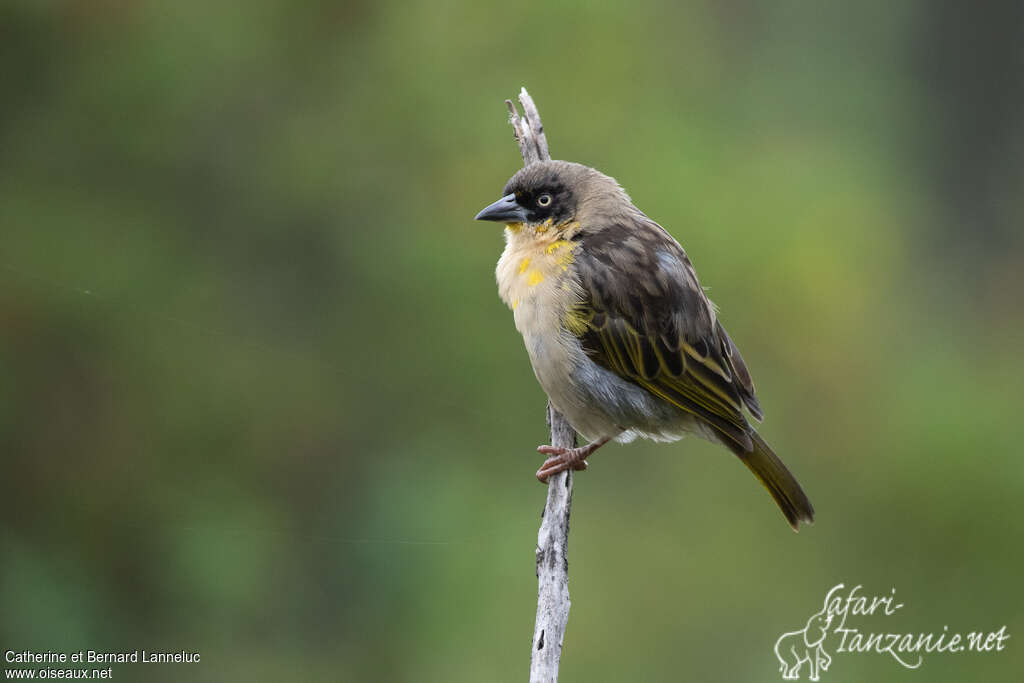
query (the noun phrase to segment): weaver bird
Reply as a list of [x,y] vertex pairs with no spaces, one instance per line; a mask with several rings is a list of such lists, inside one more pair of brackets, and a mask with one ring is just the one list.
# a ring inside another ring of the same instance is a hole
[[586,469],[586,458],[612,439],[625,443],[639,436],[660,441],[674,441],[689,433],[730,448],[770,492],[792,527],[813,520],[813,508],[795,478],[747,420],[743,409],[759,421],[763,418],[749,372],[737,348],[717,318],[716,310],[706,295],[682,246],[663,228],[638,209],[615,180],[590,167],[563,161],[546,161],[528,165],[508,180],[501,199],[482,210],[475,219],[505,223],[506,246],[495,270],[500,296],[513,312],[517,330],[522,334],[536,377],[552,404],[589,443],[577,448],[538,447],[548,457],[536,475],[542,482],[564,469]]

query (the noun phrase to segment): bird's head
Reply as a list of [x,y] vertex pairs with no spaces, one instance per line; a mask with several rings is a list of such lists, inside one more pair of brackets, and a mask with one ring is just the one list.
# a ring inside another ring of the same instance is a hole
[[592,209],[600,210],[599,204],[624,201],[624,206],[631,206],[629,199],[614,180],[587,166],[566,161],[545,161],[532,164],[518,171],[505,185],[502,198],[482,210],[475,219],[505,223],[513,227],[525,226],[543,231],[550,228],[557,232],[561,228],[581,221],[581,215]]

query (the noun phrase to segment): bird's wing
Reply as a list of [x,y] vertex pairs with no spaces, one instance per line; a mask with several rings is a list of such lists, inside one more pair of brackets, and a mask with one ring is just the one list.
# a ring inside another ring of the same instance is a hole
[[682,247],[660,226],[641,214],[594,232],[581,234],[582,246],[575,251],[575,262],[583,292],[579,305],[568,318],[566,327],[579,338],[590,359],[704,421],[746,451],[752,450],[750,428],[743,414],[744,405],[758,421],[762,416],[750,375],[735,345],[717,319],[712,306],[699,283],[694,269]]

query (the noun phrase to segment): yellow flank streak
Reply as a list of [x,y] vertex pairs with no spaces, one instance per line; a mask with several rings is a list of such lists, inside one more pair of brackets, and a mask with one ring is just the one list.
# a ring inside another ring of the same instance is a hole
[[576,336],[581,336],[586,333],[588,326],[584,317],[577,309],[570,309],[565,315],[563,322],[564,328]]
[[516,310],[519,304],[519,300],[518,298],[514,299],[514,300],[512,304],[512,309],[515,310]]
[[544,281],[545,277],[539,270],[533,269],[535,270],[531,270],[528,276],[528,285],[532,287],[537,285]]
[[524,273],[529,266],[530,262],[530,258],[524,258],[521,262],[519,268],[519,272],[520,274]]

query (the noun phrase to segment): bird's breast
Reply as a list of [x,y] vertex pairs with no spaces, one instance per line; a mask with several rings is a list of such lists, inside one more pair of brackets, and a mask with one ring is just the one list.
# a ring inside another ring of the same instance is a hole
[[569,397],[560,395],[571,390],[570,376],[575,366],[580,362],[583,352],[578,339],[567,331],[564,324],[567,313],[577,305],[581,298],[581,289],[574,265],[574,253],[580,243],[559,236],[556,230],[536,232],[527,227],[506,230],[507,245],[497,265],[496,274],[501,299],[512,309],[517,330],[522,334],[535,374],[543,389],[558,405]]
[[562,329],[565,314],[580,300],[580,288],[574,266],[574,252],[578,246],[577,242],[561,238],[553,230],[543,234],[524,227],[517,230],[510,228],[506,230],[507,244],[496,268],[496,277],[501,298],[513,311],[517,329],[524,335],[555,333]]

